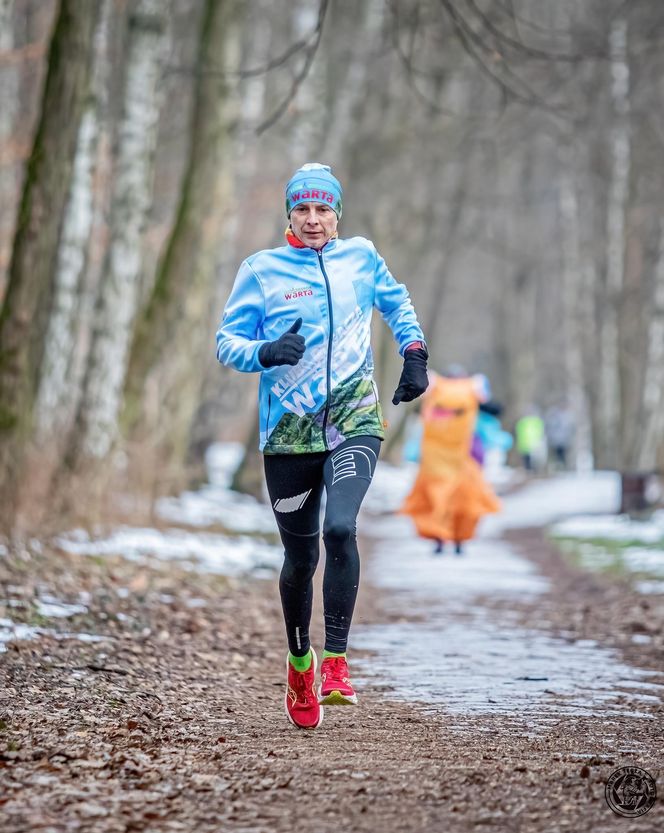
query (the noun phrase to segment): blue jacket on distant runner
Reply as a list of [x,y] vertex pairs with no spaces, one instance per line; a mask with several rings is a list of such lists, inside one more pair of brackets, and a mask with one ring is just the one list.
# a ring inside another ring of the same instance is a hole
[[[393,333],[402,355],[410,343],[425,340],[405,286],[396,282],[371,241],[356,237],[344,240],[333,237],[320,251],[289,245],[259,252],[244,260],[239,270],[217,333],[217,359],[223,364],[244,372],[262,372],[259,391],[260,449],[266,453],[310,453],[334,449],[348,438],[365,434],[384,438],[383,420],[373,375],[373,360],[370,345],[370,327],[373,307],[377,308]],[[304,320],[299,334],[305,337],[306,352],[298,364],[263,368],[257,356],[262,345],[280,337],[300,317]]]

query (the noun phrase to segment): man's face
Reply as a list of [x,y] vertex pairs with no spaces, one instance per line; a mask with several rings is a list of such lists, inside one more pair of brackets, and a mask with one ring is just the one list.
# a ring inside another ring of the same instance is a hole
[[323,203],[309,202],[296,204],[290,215],[291,228],[296,237],[309,247],[320,250],[336,232],[338,221],[337,215],[332,208]]

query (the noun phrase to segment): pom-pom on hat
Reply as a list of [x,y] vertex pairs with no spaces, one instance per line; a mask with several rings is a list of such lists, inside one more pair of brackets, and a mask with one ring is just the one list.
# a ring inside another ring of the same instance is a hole
[[342,212],[342,189],[340,183],[332,173],[329,166],[318,163],[307,163],[297,170],[286,186],[286,212],[289,217],[295,205],[305,202],[320,202],[330,206],[340,219]]

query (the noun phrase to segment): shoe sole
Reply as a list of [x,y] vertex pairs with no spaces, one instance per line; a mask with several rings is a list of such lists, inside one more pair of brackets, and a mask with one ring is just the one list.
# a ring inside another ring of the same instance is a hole
[[318,698],[318,704],[332,706],[352,706],[358,704],[358,699],[356,694],[350,695],[344,695],[338,690],[334,690],[323,696],[322,693],[321,688],[319,685]]
[[[322,704],[319,710],[319,720],[314,726],[302,726],[296,723],[291,716],[288,709],[288,690],[287,688],[284,703],[284,707],[286,715],[290,723],[298,729],[311,730],[318,728],[323,721],[324,711]],[[316,673],[317,667],[317,657],[315,651],[312,649],[314,675]],[[288,679],[289,661],[287,655],[286,662],[286,667],[287,677]]]

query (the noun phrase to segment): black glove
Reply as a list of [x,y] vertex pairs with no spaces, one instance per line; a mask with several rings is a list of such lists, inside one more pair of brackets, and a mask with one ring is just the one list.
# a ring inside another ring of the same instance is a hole
[[298,318],[290,328],[276,340],[262,345],[258,353],[258,358],[263,367],[268,368],[280,365],[296,365],[302,357],[305,351],[305,340],[303,336],[297,334],[302,324],[302,318]]
[[412,401],[425,392],[429,384],[427,373],[428,352],[425,346],[407,349],[404,355],[404,363],[400,379],[392,401],[394,405],[404,402]]

